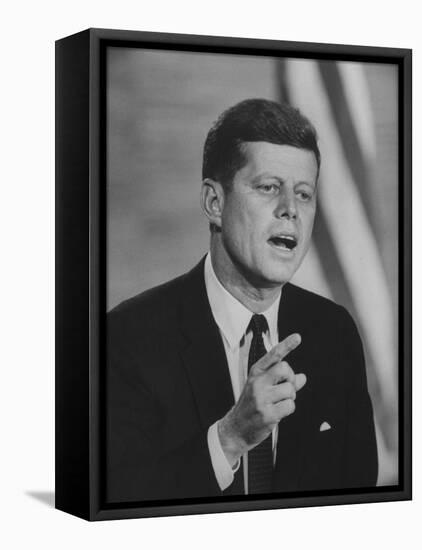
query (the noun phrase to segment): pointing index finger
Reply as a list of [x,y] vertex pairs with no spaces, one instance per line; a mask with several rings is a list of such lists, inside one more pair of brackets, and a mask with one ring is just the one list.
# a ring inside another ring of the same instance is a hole
[[280,342],[275,346],[264,356],[257,362],[253,368],[256,370],[263,372],[267,370],[272,366],[277,363],[281,361],[293,350],[300,345],[301,341],[301,337],[299,333],[295,333],[290,335]]
[[301,341],[301,337],[299,333],[295,333],[290,335],[280,342],[271,350],[274,357],[278,361],[282,360],[292,351],[300,345]]

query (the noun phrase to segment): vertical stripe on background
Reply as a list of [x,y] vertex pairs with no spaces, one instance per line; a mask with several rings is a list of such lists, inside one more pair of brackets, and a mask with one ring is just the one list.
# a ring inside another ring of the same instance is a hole
[[[321,178],[319,185],[319,221],[316,226],[315,237],[316,249],[325,272],[334,298],[353,310],[361,328],[369,359],[368,364],[369,376],[380,394],[375,400],[380,450],[395,447],[396,436],[388,419],[388,408],[395,408],[397,401],[397,379],[393,314],[388,287],[372,225],[370,221],[371,204],[370,185],[370,161],[375,152],[374,131],[369,129],[373,117],[370,113],[369,94],[365,92],[362,72],[355,67],[337,69],[341,64],[290,59],[284,63],[284,83],[290,104],[298,107],[315,124],[320,138],[319,143],[322,157]],[[381,473],[380,480],[390,478],[392,474]],[[394,470],[384,460],[384,470]]]
[[[322,83],[328,100],[328,105],[340,139],[339,143],[356,187],[361,198],[361,203],[373,231],[374,229],[373,222],[374,218],[373,213],[373,206],[370,184],[370,170],[371,163],[368,156],[364,153],[366,142],[372,143],[372,138],[366,137],[364,142],[360,141],[360,136],[358,132],[362,133],[364,129],[361,125],[362,116],[368,117],[366,101],[361,107],[364,112],[358,109],[356,101],[352,102],[355,106],[352,111],[349,101],[355,91],[353,85],[356,77],[360,80],[358,71],[350,72],[340,71],[339,67],[345,65],[331,62],[318,62]],[[361,86],[356,87],[361,93]],[[369,123],[373,117],[369,117]]]
[[361,151],[367,162],[375,161],[376,155],[375,123],[368,85],[363,66],[361,63],[349,62],[336,63],[342,82],[347,104],[358,139],[358,141],[361,145]]

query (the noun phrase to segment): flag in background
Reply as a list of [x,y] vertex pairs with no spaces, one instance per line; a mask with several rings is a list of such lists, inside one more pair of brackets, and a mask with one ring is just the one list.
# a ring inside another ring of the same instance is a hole
[[[306,260],[307,265],[294,281],[319,292],[346,306],[358,323],[366,352],[368,379],[374,404],[380,467],[378,485],[397,483],[397,344],[395,294],[389,287],[377,231],[377,208],[383,207],[372,188],[376,177],[377,149],[376,125],[369,81],[362,63],[287,59],[276,62],[281,99],[297,107],[310,119],[317,129],[322,160],[318,194],[318,207],[313,238],[313,244]],[[397,251],[398,233],[390,241],[391,248]]]

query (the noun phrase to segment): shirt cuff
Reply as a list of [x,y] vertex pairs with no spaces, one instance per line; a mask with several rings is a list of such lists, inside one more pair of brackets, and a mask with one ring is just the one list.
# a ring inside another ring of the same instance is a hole
[[234,475],[240,467],[240,458],[232,469],[225,455],[221,445],[218,433],[218,420],[208,429],[207,439],[210,456],[213,468],[219,486],[222,492],[223,491],[230,486],[234,479]]

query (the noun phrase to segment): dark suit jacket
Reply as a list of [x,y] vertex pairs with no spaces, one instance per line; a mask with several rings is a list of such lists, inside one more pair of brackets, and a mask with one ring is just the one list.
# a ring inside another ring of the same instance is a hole
[[[202,261],[191,272],[122,303],[108,315],[106,392],[107,398],[106,440],[107,450],[107,501],[122,502],[191,497],[208,497],[243,493],[242,472],[238,472],[232,486],[222,493],[217,483],[211,463],[207,443],[207,429],[233,406],[234,400],[223,343],[207,301]],[[362,345],[355,324],[345,309],[328,300],[290,284],[283,286],[279,312],[279,340],[294,332],[302,334],[302,344],[286,358],[294,371],[306,373],[307,383],[297,396],[295,413],[280,422],[273,490],[277,493],[327,489],[341,489],[375,486],[377,478],[377,453],[371,402],[368,393]],[[319,431],[323,421],[331,426],[331,430]]]

